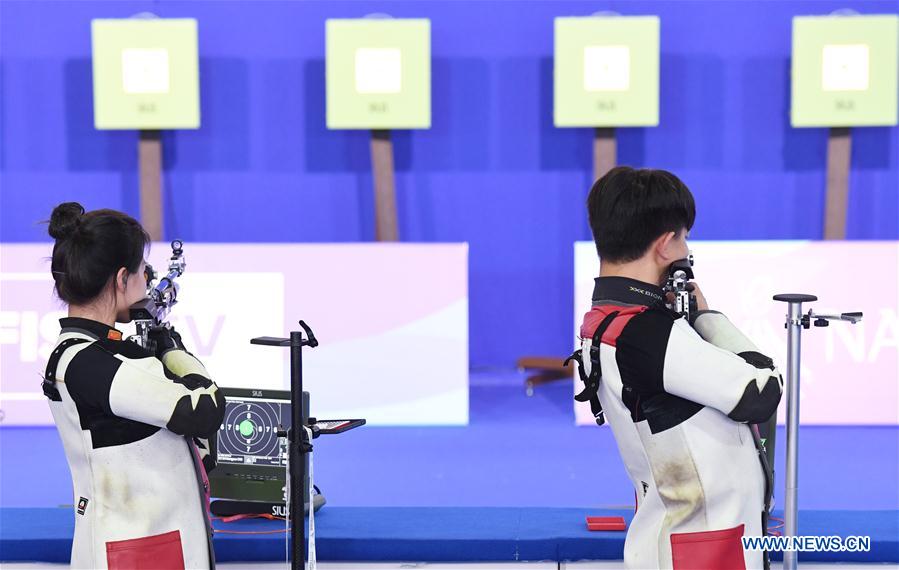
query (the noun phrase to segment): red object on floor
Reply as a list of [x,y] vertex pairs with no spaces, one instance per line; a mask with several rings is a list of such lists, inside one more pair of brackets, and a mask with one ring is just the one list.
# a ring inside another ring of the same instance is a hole
[[586,516],[587,527],[589,531],[625,531],[627,527],[624,518],[620,516]]

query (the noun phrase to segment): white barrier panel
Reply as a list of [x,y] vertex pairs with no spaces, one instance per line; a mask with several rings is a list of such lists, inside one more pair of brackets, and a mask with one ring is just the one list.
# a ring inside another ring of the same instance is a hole
[[[721,311],[759,346],[762,353],[772,356],[783,374],[786,369],[786,332],[784,327],[787,304],[771,300],[777,293],[806,293],[816,295],[819,300],[802,306],[818,313],[864,311],[864,320],[857,325],[837,321],[826,328],[814,328],[803,332],[800,409],[802,424],[849,424],[894,425],[899,423],[899,242],[812,242],[802,241],[694,242],[689,244],[695,257],[694,274],[712,309]],[[595,277],[599,275],[599,263],[593,242],[575,243],[575,337],[590,306]],[[588,403],[574,406],[577,424],[594,424]],[[784,396],[779,411],[779,420],[783,424],[786,404]]]
[[[251,345],[248,339],[258,336],[287,336],[301,318],[311,326],[321,345],[303,352],[304,386],[312,393],[312,413],[318,417],[362,417],[374,425],[465,425],[468,421],[468,341],[467,244],[184,244],[187,267],[171,320],[189,347],[205,364],[219,385],[232,387],[287,388],[289,384],[288,349]],[[59,332],[58,318],[65,316],[65,308],[53,294],[49,266],[50,244],[1,244],[0,249],[0,421],[4,426],[53,424],[40,384],[45,362]],[[167,243],[155,243],[147,259],[158,269],[164,268],[171,251]],[[129,335],[134,329],[124,325],[119,327]]]

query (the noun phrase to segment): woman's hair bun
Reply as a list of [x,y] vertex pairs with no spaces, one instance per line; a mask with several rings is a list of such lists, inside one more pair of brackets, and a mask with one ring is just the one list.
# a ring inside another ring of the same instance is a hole
[[51,215],[48,231],[49,235],[55,239],[60,240],[70,238],[77,228],[85,211],[82,205],[76,202],[64,202],[55,207]]

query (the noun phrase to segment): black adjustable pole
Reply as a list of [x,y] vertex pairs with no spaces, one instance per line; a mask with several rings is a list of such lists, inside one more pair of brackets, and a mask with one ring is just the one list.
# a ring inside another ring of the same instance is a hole
[[290,337],[291,409],[292,421],[289,436],[290,453],[289,460],[291,505],[289,515],[292,522],[291,535],[293,545],[292,570],[300,570],[305,568],[305,555],[306,549],[304,495],[306,473],[305,472],[305,456],[311,446],[306,440],[302,407],[303,397],[302,354],[303,339],[301,331],[291,331]]
[[[293,570],[303,570],[305,566],[305,556],[306,548],[305,523],[306,454],[312,451],[312,446],[306,435],[304,428],[308,410],[303,410],[302,346],[316,347],[319,343],[306,323],[300,319],[299,323],[303,331],[291,331],[289,339],[274,337],[262,337],[251,339],[251,344],[290,347],[291,405],[291,428],[287,432],[289,451],[290,507],[289,516],[292,522],[291,529],[291,538],[293,545],[293,554],[290,565]],[[307,338],[303,338],[304,331]]]

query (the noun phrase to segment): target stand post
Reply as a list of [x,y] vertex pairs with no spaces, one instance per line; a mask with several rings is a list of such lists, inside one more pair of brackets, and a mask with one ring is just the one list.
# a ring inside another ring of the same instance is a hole
[[389,130],[380,130],[376,129],[371,132],[371,160],[374,185],[376,220],[376,241],[399,241],[398,230],[395,182],[394,159],[393,146]]
[[614,127],[598,127],[594,129],[593,152],[593,183],[600,179],[617,165],[617,139]]
[[140,203],[140,215],[141,223],[148,233],[153,241],[161,241],[163,237],[162,172],[162,148],[161,131],[155,130],[140,130],[138,148]]

